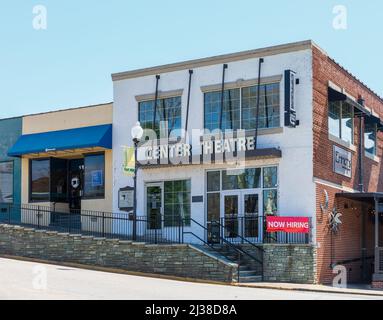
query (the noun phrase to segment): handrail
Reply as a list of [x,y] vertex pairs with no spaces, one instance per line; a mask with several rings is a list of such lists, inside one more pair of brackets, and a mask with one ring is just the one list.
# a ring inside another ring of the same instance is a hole
[[332,267],[336,265],[341,265],[353,263],[365,260],[370,260],[374,259],[374,256],[368,256],[359,258],[345,260],[334,262],[332,265]]
[[[236,246],[226,239],[220,235],[220,240],[221,240],[226,244],[227,244],[236,251],[246,255],[249,256],[249,257],[262,265],[263,264],[260,260],[249,253],[245,251],[241,248]],[[208,229],[203,225],[191,218],[190,219],[190,220],[202,228],[206,231],[208,231]],[[204,243],[206,242],[204,239]]]
[[[235,233],[236,237],[240,238],[242,242],[246,242],[246,243],[251,245],[259,250],[263,251],[262,252],[266,251],[264,249],[250,241],[244,237],[240,235],[237,233]],[[216,221],[210,221],[210,223],[216,224],[221,228],[225,229],[226,231],[228,230],[226,225],[222,225],[220,222]]]
[[[208,242],[200,237],[194,233],[190,231],[183,232],[183,235],[188,234],[189,234],[193,236],[199,240],[219,254],[221,254],[218,249],[215,248],[214,245]],[[239,264],[237,264],[237,271],[238,283],[239,281]]]

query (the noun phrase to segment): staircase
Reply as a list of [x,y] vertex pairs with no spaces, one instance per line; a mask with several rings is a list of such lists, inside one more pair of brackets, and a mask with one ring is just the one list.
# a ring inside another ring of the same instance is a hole
[[[238,264],[239,270],[238,282],[243,283],[262,282],[262,266],[260,262],[255,260],[246,254],[246,251],[239,246],[215,245],[211,246],[205,245],[203,248],[211,254],[225,258],[233,263]],[[262,257],[259,257],[261,262]]]

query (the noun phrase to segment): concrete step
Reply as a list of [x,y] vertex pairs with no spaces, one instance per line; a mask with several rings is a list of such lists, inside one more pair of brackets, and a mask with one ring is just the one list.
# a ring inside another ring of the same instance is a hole
[[241,271],[240,269],[239,273],[240,277],[258,276],[259,276],[259,273],[254,270],[243,270]]
[[260,282],[262,282],[262,276],[257,275],[255,276],[240,276],[239,278],[239,282],[242,283]]

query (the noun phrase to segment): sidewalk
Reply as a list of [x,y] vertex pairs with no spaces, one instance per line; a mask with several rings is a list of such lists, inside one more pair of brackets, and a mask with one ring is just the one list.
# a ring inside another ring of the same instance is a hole
[[360,295],[381,296],[383,300],[383,290],[379,290],[373,289],[368,285],[351,285],[347,288],[338,288],[327,285],[319,285],[303,284],[281,283],[276,283],[260,282],[258,283],[240,283],[235,285],[242,287],[260,288],[267,289],[290,290],[302,291],[335,293],[354,294]]

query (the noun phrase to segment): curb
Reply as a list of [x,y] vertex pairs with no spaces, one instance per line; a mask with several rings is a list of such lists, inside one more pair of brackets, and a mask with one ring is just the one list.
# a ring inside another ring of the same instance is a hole
[[[248,284],[234,284],[235,286],[242,287],[250,288],[267,289],[281,290],[290,291],[295,291],[312,292],[321,293],[338,294],[357,295],[361,295],[378,297],[382,297],[383,300],[383,290],[382,293],[365,292],[366,290],[360,289],[364,291],[362,292],[357,292],[353,291],[347,292],[340,290],[330,290],[326,289],[320,290],[322,289],[309,288],[295,287],[297,288],[289,287],[285,287],[277,285],[268,286],[260,284],[256,284],[252,285]],[[352,290],[359,290],[357,289],[351,289]],[[346,290],[350,290],[350,289],[346,289]]]

